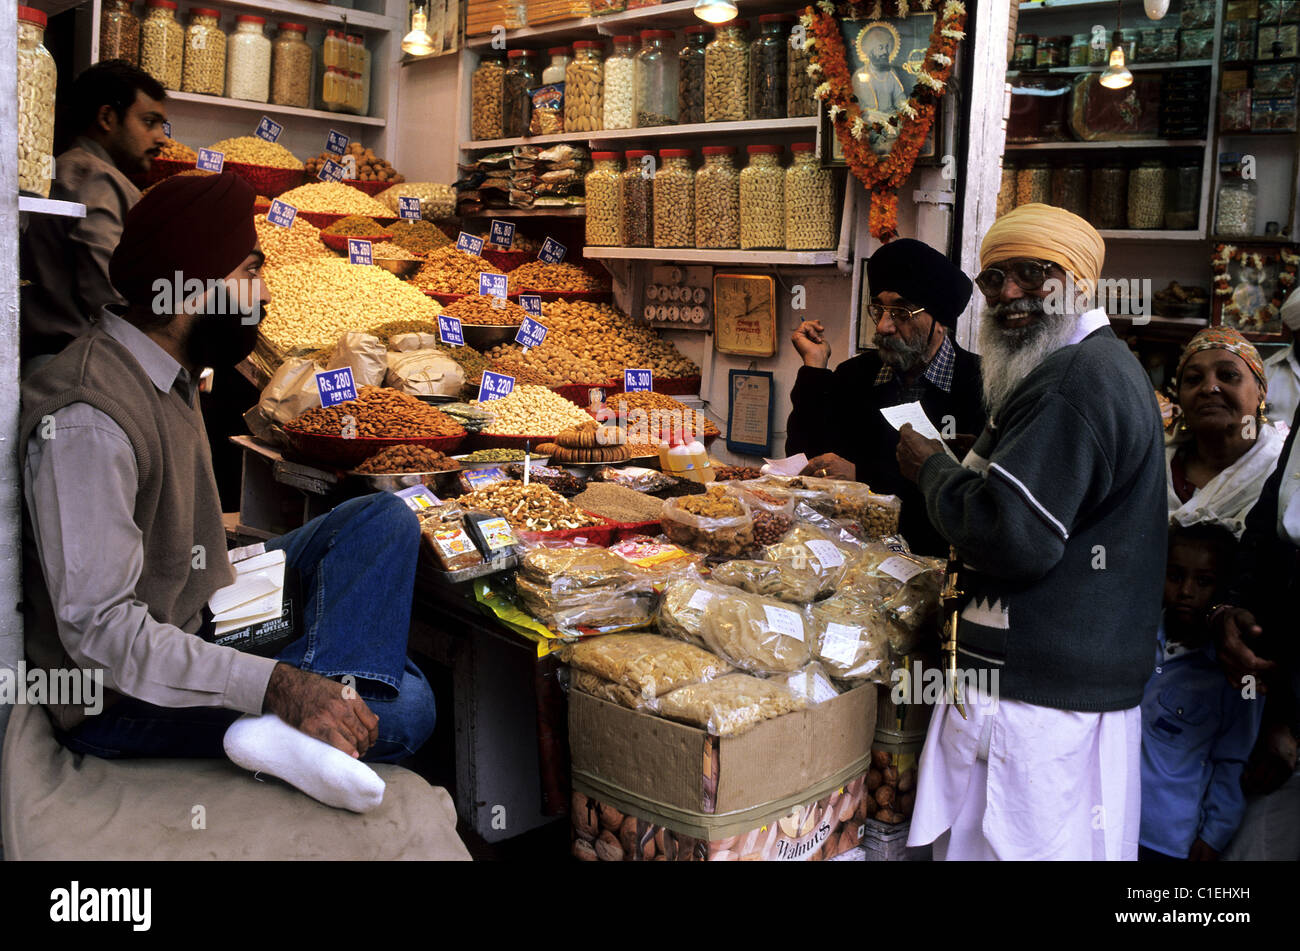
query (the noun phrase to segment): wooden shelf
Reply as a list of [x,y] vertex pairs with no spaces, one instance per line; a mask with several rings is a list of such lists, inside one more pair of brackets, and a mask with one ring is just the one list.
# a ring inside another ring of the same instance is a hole
[[[1100,73],[1105,70],[1106,66],[1065,66],[1063,67],[1042,67],[1007,71],[1007,77],[1036,76],[1051,74],[1075,74],[1093,72]],[[1212,67],[1213,60],[1200,60],[1178,61],[1171,62],[1127,63],[1129,71],[1143,71],[1201,67],[1206,68]]]
[[1194,229],[1167,230],[1117,229],[1099,229],[1099,233],[1104,239],[1111,240],[1190,241],[1196,241],[1205,240],[1205,236],[1200,230]]
[[290,18],[294,21],[303,19],[316,23],[334,24],[386,32],[404,29],[404,22],[397,18],[375,13],[318,2],[308,2],[304,0],[215,0],[207,6],[236,11],[247,11],[253,14],[266,16],[269,23]]
[[1247,236],[1237,235],[1217,235],[1211,234],[1208,239],[1216,243],[1242,245],[1240,244],[1276,244],[1280,245],[1300,243],[1298,239],[1290,236],[1270,235]]
[[645,260],[752,265],[826,266],[836,264],[836,250],[804,251],[713,249],[680,249],[601,247],[588,246],[582,251],[586,258],[597,259]]
[[760,132],[783,133],[806,132],[815,135],[819,120],[815,116],[768,120],[751,120],[732,122],[699,123],[631,129],[603,130],[594,132],[554,134],[505,139],[472,141],[461,143],[461,149],[467,151],[499,149],[522,145],[583,141],[595,143],[633,139],[667,139],[693,136],[714,137],[751,134]]
[[584,217],[586,213],[585,206],[519,208],[487,209],[481,211],[464,214],[460,217],[485,218],[540,217]]
[[1081,142],[1056,142],[1017,144],[1011,143],[1006,145],[1006,151],[1054,151],[1084,149],[1109,149],[1120,148],[1127,149],[1150,148],[1203,148],[1207,141],[1203,139],[1185,140],[1151,139],[1147,140],[1128,140]]
[[70,217],[84,218],[86,214],[85,204],[55,200],[20,194],[18,200],[19,212],[25,212]]
[[186,102],[258,113],[272,117],[285,116],[323,121],[339,125],[385,126],[387,121],[385,117],[365,116],[288,106],[279,106],[266,103],[200,94],[188,93],[168,90],[167,101]]

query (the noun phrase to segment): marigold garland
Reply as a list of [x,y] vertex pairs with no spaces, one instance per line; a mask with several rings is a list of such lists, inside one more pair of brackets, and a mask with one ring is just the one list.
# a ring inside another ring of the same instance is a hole
[[[870,232],[884,242],[897,236],[897,191],[910,175],[935,119],[938,104],[950,76],[958,44],[965,37],[966,7],[957,0],[945,0],[935,22],[922,70],[908,98],[888,124],[867,121],[854,97],[846,51],[833,2],[820,0],[805,10],[801,20],[812,35],[808,43],[813,62],[824,81],[814,90],[817,97],[828,102],[828,113],[851,170],[871,194]],[[908,0],[874,0],[865,18],[902,17],[910,11]],[[870,133],[896,133],[897,137],[887,156],[878,156],[869,145]],[[844,19],[864,18],[859,6],[850,2],[838,8]],[[929,11],[933,0],[920,0],[920,10]]]
[[1295,286],[1300,269],[1300,256],[1285,245],[1279,247],[1277,257],[1249,251],[1232,244],[1218,244],[1211,261],[1215,296],[1228,299],[1232,292],[1228,267],[1231,262],[1236,261],[1259,270],[1276,261],[1278,266],[1275,289],[1271,299],[1254,314],[1243,314],[1231,301],[1223,300],[1220,320],[1233,319],[1245,333],[1258,332],[1267,324],[1276,319],[1285,300]]

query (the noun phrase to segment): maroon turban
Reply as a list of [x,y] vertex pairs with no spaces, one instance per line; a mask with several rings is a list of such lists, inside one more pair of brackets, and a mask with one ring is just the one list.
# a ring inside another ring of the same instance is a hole
[[196,176],[172,176],[151,189],[127,214],[120,240],[108,266],[112,284],[131,304],[144,305],[160,296],[154,282],[162,278],[168,282],[165,299],[170,301],[177,295],[170,289],[179,271],[182,282],[220,280],[230,275],[257,245],[257,235],[253,219],[254,189],[235,173],[227,171],[218,175]]

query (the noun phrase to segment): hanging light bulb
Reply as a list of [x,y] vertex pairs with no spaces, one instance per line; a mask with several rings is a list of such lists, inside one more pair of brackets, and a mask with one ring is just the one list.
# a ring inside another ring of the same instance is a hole
[[433,40],[428,31],[428,18],[423,5],[416,5],[411,17],[411,31],[401,40],[401,48],[404,53],[417,56],[425,56],[434,53]]
[[697,17],[707,22],[717,24],[726,22],[735,18],[737,14],[737,7],[733,0],[697,0],[693,11]]
[[1115,89],[1121,89],[1130,86],[1133,81],[1133,76],[1126,66],[1123,47],[1117,42],[1109,55],[1109,65],[1102,73],[1099,79],[1099,83],[1106,88]]
[[1144,11],[1149,19],[1157,21],[1163,18],[1166,14],[1170,5],[1170,0],[1144,0]]

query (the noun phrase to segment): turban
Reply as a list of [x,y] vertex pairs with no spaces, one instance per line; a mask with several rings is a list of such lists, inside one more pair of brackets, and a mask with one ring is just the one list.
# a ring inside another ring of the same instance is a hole
[[[127,212],[120,241],[110,260],[109,275],[113,286],[132,304],[145,305],[159,296],[155,281],[167,280],[167,301],[190,296],[183,287],[193,279],[203,283],[228,277],[253,250],[258,240],[253,218],[254,189],[232,171],[217,175],[170,177],[151,189]],[[182,286],[172,290],[178,271]]]
[[1089,294],[1095,291],[1104,263],[1105,244],[1097,230],[1084,219],[1061,208],[1040,203],[1029,203],[1016,207],[996,220],[985,235],[980,252],[980,268],[984,269],[998,263],[1021,258],[1031,258],[1049,261],[1059,265],[1070,273],[1081,290]]
[[972,292],[972,281],[943,254],[920,241],[912,239],[898,239],[884,245],[867,260],[867,274],[870,293],[894,292],[915,305],[921,306],[937,320],[950,328],[955,328],[957,319],[969,302]]
[[1185,365],[1193,354],[1204,350],[1221,349],[1236,354],[1247,364],[1259,385],[1263,395],[1267,395],[1267,385],[1263,362],[1256,348],[1235,329],[1223,327],[1212,327],[1201,330],[1192,338],[1181,353],[1174,381],[1180,381]]

